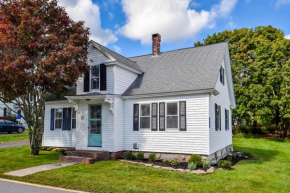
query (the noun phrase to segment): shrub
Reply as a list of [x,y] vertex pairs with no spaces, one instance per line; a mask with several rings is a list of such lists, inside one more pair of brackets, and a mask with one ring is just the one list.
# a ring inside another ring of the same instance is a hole
[[55,148],[52,147],[48,147],[44,150],[49,151],[51,151]]
[[233,136],[236,138],[244,138],[245,136],[245,134],[243,133],[238,133]]
[[233,158],[235,161],[238,157],[238,154],[234,154]]
[[203,168],[206,168],[207,169],[211,167],[211,165],[208,161],[204,161],[206,162],[203,162]]
[[161,160],[164,162],[162,163],[166,163],[169,162],[165,159]]
[[149,156],[148,161],[152,163],[153,162],[156,160],[156,154],[154,153],[153,153],[149,154]]
[[176,166],[180,165],[180,161],[177,159],[173,159],[175,160],[170,160],[169,163],[171,166]]
[[228,161],[232,162],[232,156],[228,156],[227,158],[227,162]]
[[188,169],[191,170],[196,170],[197,166],[195,163],[191,162],[189,162],[188,165]]
[[138,153],[137,151],[137,159],[139,160],[143,160],[144,158],[144,152],[143,151],[139,151]]
[[191,156],[188,161],[189,163],[192,162],[196,164],[196,165],[201,167],[202,165],[202,159],[200,155],[191,155]]
[[247,134],[245,134],[244,137],[247,138],[253,138],[254,137],[253,134],[249,133]]
[[126,160],[127,159],[133,159],[133,156],[131,152],[130,151],[126,151],[124,156]]
[[62,148],[55,148],[51,150],[51,151],[55,152],[59,152],[63,154],[64,155],[66,155],[66,150]]
[[225,169],[231,169],[232,163],[229,161],[223,160],[221,160],[217,163],[218,167]]

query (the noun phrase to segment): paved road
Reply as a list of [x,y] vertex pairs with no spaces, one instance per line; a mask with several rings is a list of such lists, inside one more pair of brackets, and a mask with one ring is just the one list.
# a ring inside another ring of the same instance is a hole
[[15,147],[29,145],[29,142],[27,141],[23,142],[8,143],[0,144],[0,148],[2,148]]
[[58,188],[54,187],[46,186],[35,184],[17,181],[12,180],[8,180],[0,178],[0,193],[66,193],[70,192],[81,193],[81,191],[77,191],[73,190]]

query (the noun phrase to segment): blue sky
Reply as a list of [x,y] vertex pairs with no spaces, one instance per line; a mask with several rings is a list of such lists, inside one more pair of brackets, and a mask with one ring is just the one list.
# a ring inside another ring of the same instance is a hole
[[194,42],[205,39],[208,34],[212,34],[216,32],[220,32],[227,29],[229,30],[246,27],[250,28],[262,25],[271,25],[284,31],[286,38],[290,39],[290,27],[289,23],[290,13],[290,0],[60,0],[60,4],[65,7],[71,18],[75,20],[84,20],[86,24],[91,30],[91,39],[92,39],[127,57],[148,54],[152,52],[151,38],[151,34],[156,32],[160,33],[162,38],[161,47],[161,51],[165,51],[188,47],[192,47]]

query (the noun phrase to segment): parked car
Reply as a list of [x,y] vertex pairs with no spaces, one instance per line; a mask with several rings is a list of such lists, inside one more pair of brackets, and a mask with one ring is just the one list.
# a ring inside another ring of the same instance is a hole
[[25,127],[22,125],[18,124],[14,122],[13,121],[0,119],[0,132],[6,132],[10,133],[14,132],[23,133],[25,131]]

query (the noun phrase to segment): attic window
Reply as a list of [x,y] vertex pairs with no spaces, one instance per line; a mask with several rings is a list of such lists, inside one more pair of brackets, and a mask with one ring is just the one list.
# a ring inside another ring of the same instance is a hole
[[100,86],[99,71],[100,71],[99,69],[99,65],[95,65],[97,66],[92,66],[91,69],[91,90],[99,90]]
[[222,66],[220,69],[220,81],[224,86],[224,69]]

